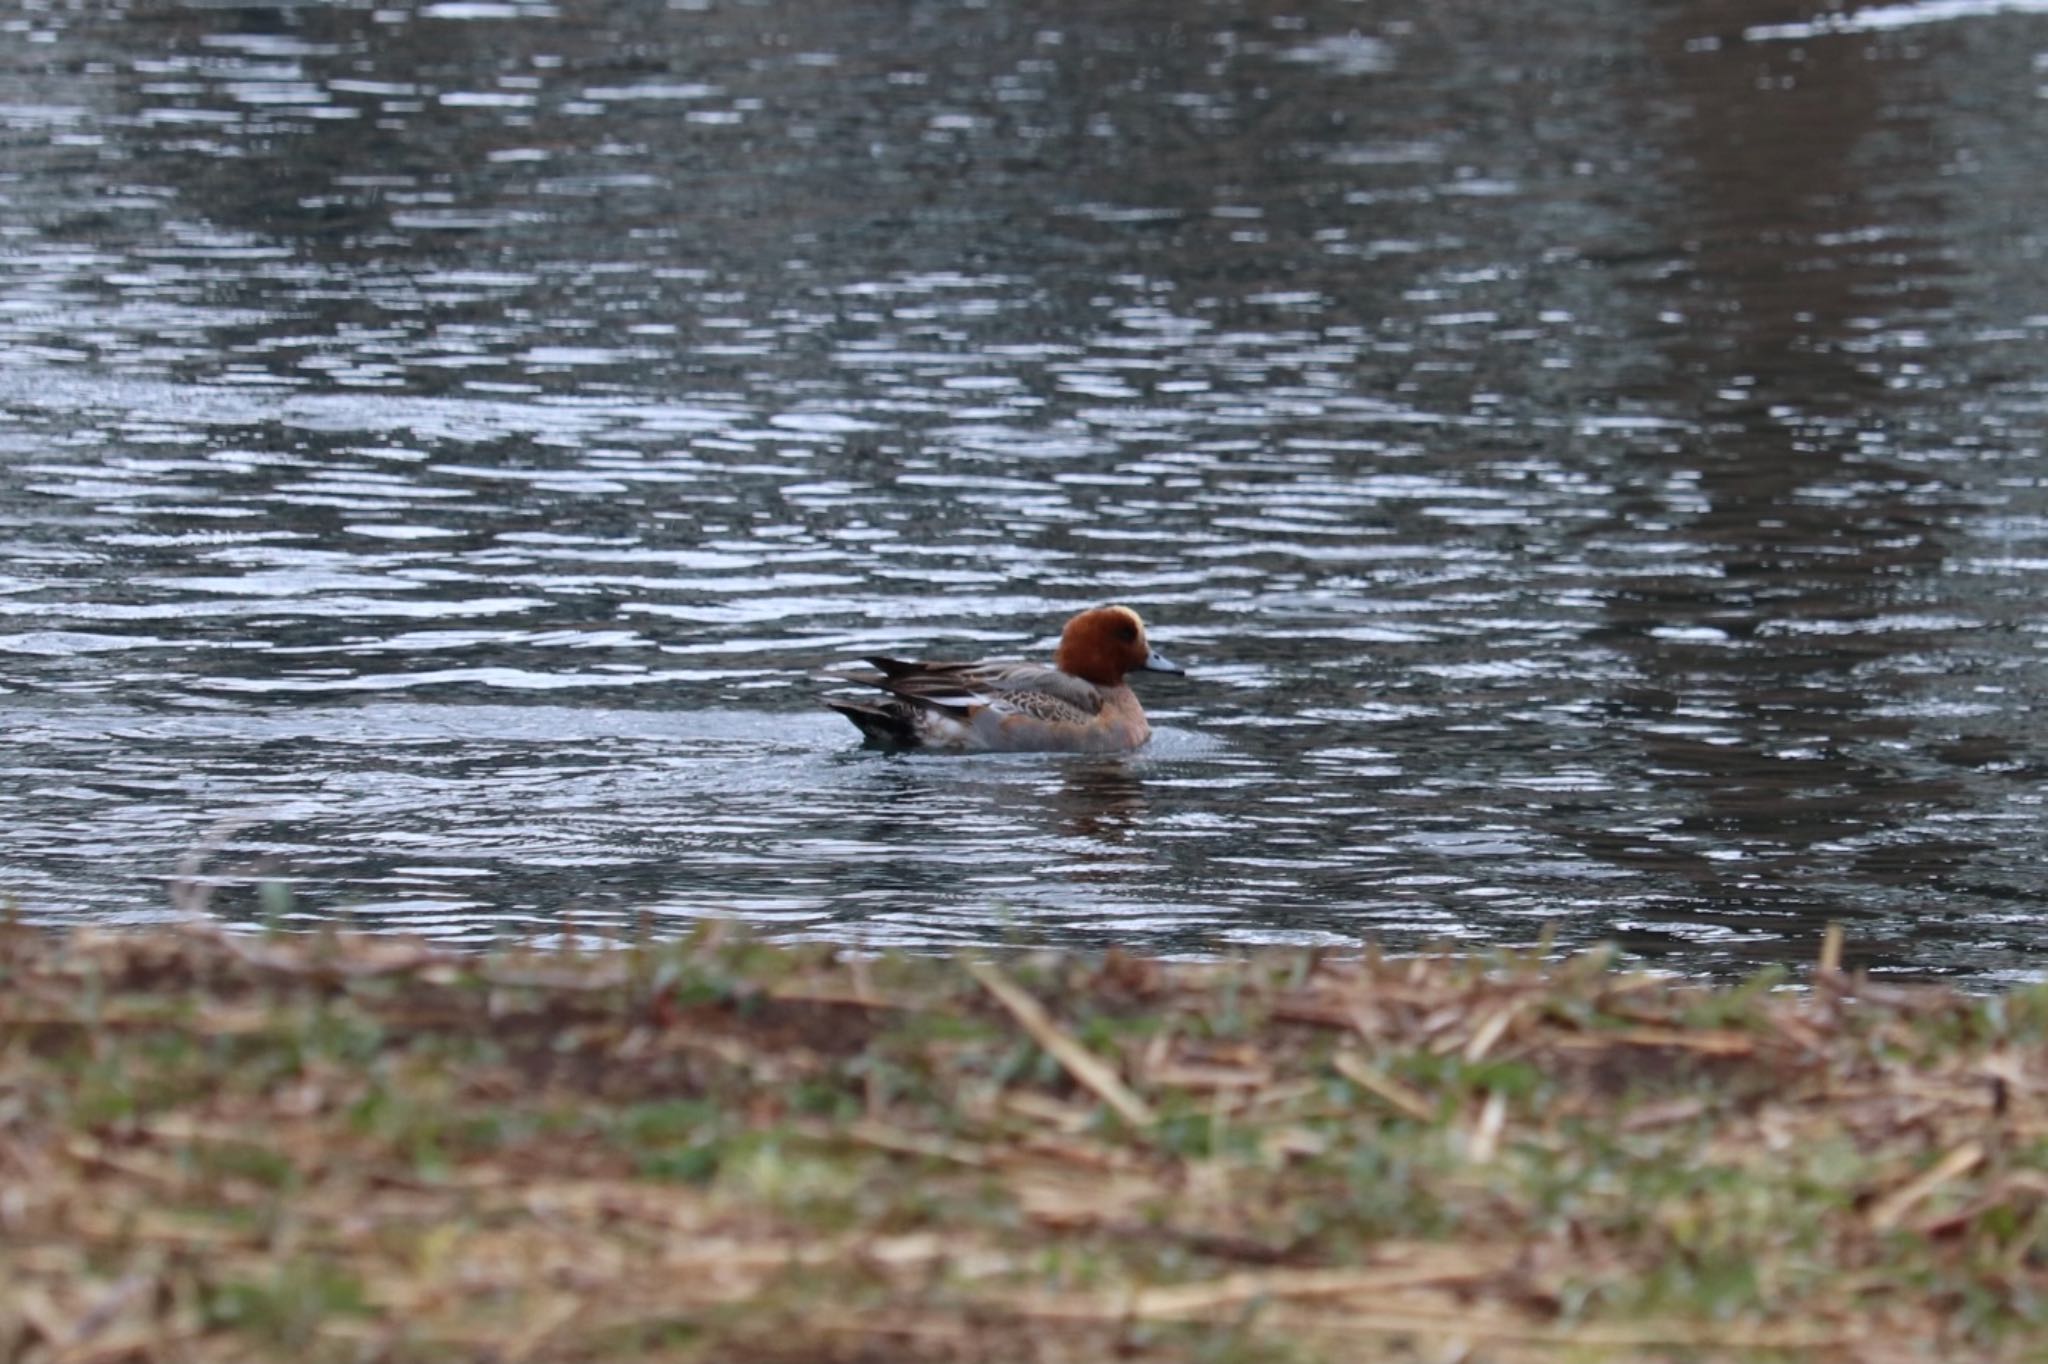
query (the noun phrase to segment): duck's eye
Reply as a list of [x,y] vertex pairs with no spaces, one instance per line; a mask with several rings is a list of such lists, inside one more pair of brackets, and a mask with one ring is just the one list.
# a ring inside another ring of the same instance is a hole
[[1135,642],[1138,636],[1137,626],[1127,622],[1121,624],[1118,631],[1119,637],[1126,642]]

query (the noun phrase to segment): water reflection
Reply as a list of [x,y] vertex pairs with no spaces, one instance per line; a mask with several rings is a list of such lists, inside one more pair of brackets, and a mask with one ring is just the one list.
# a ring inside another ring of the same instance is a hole
[[[1932,184],[1941,161],[1927,112],[1905,109],[1907,65],[1840,42],[1799,49],[1740,43],[1688,51],[1691,26],[1665,25],[1661,96],[1685,100],[1684,118],[1665,123],[1674,195],[1662,201],[1672,264],[1642,286],[1676,325],[1660,337],[1674,380],[1709,398],[1699,428],[1669,447],[1663,481],[1683,487],[1683,502],[1636,497],[1602,534],[1624,546],[1650,524],[1660,540],[1678,539],[1683,572],[1632,580],[1608,599],[1613,633],[1640,678],[1617,698],[1660,782],[1690,797],[1685,815],[1592,835],[1610,861],[1658,864],[1680,876],[1678,890],[1630,924],[1627,942],[1644,947],[1702,921],[1768,945],[1820,899],[1842,917],[1897,911],[1896,889],[1850,871],[1857,859],[1889,847],[1929,876],[1964,862],[1978,847],[1925,829],[1964,800],[1960,782],[1914,770],[1896,756],[1919,746],[1912,722],[1872,711],[1906,691],[1894,660],[1940,651],[1964,621],[1919,609],[1945,558],[1940,527],[1953,492],[1888,460],[1894,428],[1928,400],[1890,383],[1861,347],[1877,298],[1899,319],[1934,316],[1951,305],[1939,250],[1908,228],[1877,229],[1898,182],[1859,171],[1859,152],[1882,134],[1900,142],[1888,161],[1898,176]],[[1769,18],[1777,6],[1749,5],[1748,19]],[[1716,319],[1710,329],[1682,324],[1704,314]],[[1796,139],[1779,134],[1788,119],[1803,129]]]
[[[2048,18],[1907,5],[1820,21],[1777,4],[1567,7],[1263,5],[872,9],[632,0],[229,7],[145,0],[88,11],[25,11],[0,64],[0,672],[0,883],[38,918],[147,916],[178,860],[225,820],[236,830],[207,864],[215,913],[256,918],[266,878],[296,885],[295,912],[471,940],[742,916],[777,934],[935,947],[1004,937],[1202,953],[1249,943],[1620,938],[1688,970],[1808,954],[1825,917],[1853,918],[1852,948],[1885,969],[2025,975],[2039,946],[2039,592],[2048,565],[2038,177],[2026,157]],[[813,674],[870,652],[1043,656],[1072,608],[1111,598],[1137,602],[1193,679],[1147,698],[1161,737],[1135,761],[936,762],[876,759],[814,704]]]
[[1072,839],[1119,846],[1144,829],[1148,810],[1144,780],[1127,762],[1113,759],[1073,763],[1064,770],[1053,803],[1056,830]]

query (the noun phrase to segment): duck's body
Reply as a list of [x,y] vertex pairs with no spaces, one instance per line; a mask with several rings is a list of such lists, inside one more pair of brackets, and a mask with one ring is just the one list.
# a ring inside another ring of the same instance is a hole
[[1080,613],[1067,622],[1053,666],[1003,662],[928,662],[879,657],[866,659],[881,675],[850,679],[877,686],[891,695],[873,702],[830,700],[826,704],[852,721],[870,744],[893,749],[955,753],[1028,752],[1118,753],[1134,750],[1149,740],[1151,729],[1137,698],[1124,679],[1131,670],[1181,671],[1148,646],[1142,620],[1128,607],[1107,606]]

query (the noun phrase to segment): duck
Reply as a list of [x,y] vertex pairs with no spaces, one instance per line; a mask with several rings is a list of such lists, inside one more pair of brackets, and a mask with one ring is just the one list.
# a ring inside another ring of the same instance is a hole
[[879,675],[852,675],[842,679],[882,689],[889,696],[874,700],[827,699],[824,704],[853,722],[868,746],[890,750],[958,754],[997,752],[1126,753],[1142,747],[1151,737],[1150,723],[1125,677],[1136,671],[1182,674],[1183,670],[1149,645],[1144,620],[1130,606],[1108,605],[1082,610],[1065,623],[1052,665],[996,661],[915,661],[879,656],[864,659]]

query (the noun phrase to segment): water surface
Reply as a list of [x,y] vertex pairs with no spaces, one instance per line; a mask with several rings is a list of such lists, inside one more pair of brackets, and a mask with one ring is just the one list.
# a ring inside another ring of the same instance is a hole
[[[1854,959],[1889,971],[2032,979],[2043,947],[2043,591],[2048,573],[2048,300],[2040,146],[2048,17],[2036,3],[1887,5],[1816,20],[1797,4],[1166,4],[496,3],[241,5],[145,0],[80,12],[18,7],[0,29],[0,887],[38,922],[160,918],[181,864],[224,918],[286,912],[472,942],[742,917],[774,935],[920,947],[1025,940],[1198,954],[1262,943],[1617,941],[1650,960],[1717,974],[1811,954],[1825,920],[1847,920]],[[817,702],[818,675],[873,652],[1044,656],[1068,611],[1108,599],[1137,605],[1189,678],[1143,680],[1160,737],[1137,758],[924,760],[875,756]]]

